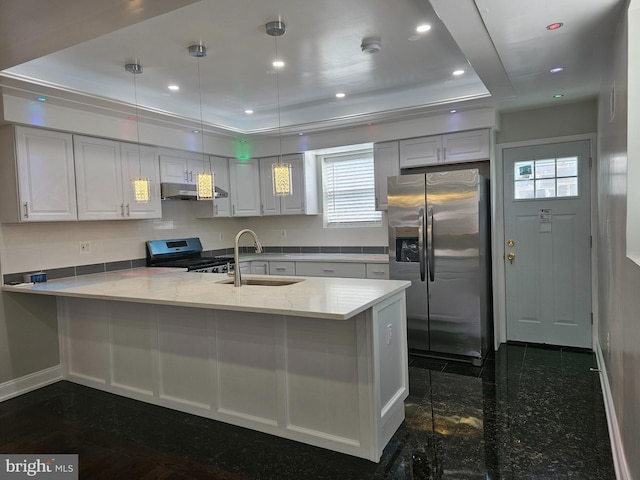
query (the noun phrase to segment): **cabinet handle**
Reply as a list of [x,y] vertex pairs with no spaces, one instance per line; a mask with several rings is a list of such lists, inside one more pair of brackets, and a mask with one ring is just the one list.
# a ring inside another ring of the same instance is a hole
[[216,203],[214,206],[214,214],[217,215],[218,215],[218,206]]
[[232,205],[232,216],[235,216],[235,205]]
[[28,202],[24,202],[24,217],[27,218],[29,217],[28,204]]
[[276,267],[276,270],[279,271],[284,271],[287,269],[283,267]]
[[334,272],[334,269],[331,269],[323,268],[323,272]]
[[189,173],[189,181],[192,182],[193,182],[193,173],[191,170]]
[[126,206],[126,215],[129,216],[130,216],[130,206],[128,203]]
[[446,161],[447,154],[446,151],[446,147],[444,147],[443,150],[444,154],[443,155],[443,161]]
[[262,216],[264,213],[264,206],[262,203],[260,206],[260,212]]
[[185,183],[189,181],[188,178],[188,173],[189,173],[188,171],[184,171],[184,179]]
[[438,146],[437,151],[437,161],[439,164],[440,160],[440,149]]

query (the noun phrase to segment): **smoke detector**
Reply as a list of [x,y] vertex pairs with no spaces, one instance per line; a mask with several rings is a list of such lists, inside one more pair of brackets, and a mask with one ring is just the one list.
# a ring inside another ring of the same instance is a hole
[[369,54],[373,54],[378,53],[381,49],[381,43],[380,38],[376,37],[367,37],[363,38],[361,46],[362,52]]

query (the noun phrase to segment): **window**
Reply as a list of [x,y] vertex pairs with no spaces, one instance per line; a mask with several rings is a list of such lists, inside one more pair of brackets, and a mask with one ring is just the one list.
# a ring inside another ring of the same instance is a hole
[[341,227],[371,225],[380,225],[382,216],[375,208],[374,162],[373,161],[373,149],[371,149],[326,155],[322,156],[322,171],[325,226],[330,227]]
[[569,157],[567,158],[557,158],[516,162],[514,166],[514,196],[516,200],[549,198],[578,197],[578,157]]

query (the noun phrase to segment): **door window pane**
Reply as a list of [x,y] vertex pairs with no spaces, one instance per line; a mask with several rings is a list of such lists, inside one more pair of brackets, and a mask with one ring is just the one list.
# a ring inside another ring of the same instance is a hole
[[547,160],[539,160],[535,162],[535,179],[542,178],[553,178],[556,176],[555,169],[555,159],[551,159]]
[[571,158],[567,158],[557,159],[557,177],[573,177],[577,176],[578,172],[578,157],[573,157]]
[[521,200],[539,198],[578,197],[578,157],[567,157],[515,162],[514,167],[514,199]]

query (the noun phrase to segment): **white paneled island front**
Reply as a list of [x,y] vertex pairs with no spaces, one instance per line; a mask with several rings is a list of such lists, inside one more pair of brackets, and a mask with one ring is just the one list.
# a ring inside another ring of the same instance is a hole
[[102,390],[379,462],[382,451],[404,419],[404,401],[408,393],[405,291],[410,282],[371,279],[291,277],[296,283],[277,286],[221,284],[228,277],[221,275],[146,268],[66,278],[44,283],[2,287],[6,291],[57,296],[61,360],[64,379]]

